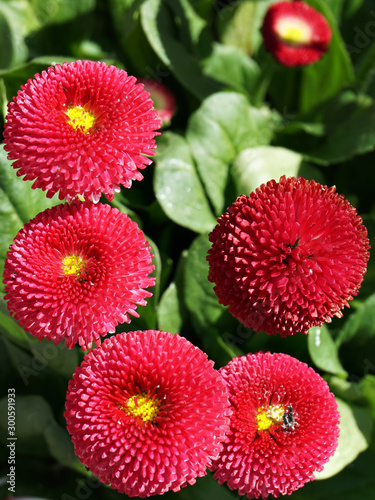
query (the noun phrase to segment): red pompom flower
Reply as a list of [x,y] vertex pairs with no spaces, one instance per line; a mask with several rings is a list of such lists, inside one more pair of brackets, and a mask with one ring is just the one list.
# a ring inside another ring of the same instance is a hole
[[295,1],[291,2],[283,1],[271,5],[267,12],[262,25],[262,33],[265,46],[282,65],[287,66],[307,65],[318,61],[324,54],[328,50],[332,34],[331,29],[326,19],[319,12],[303,1]]
[[81,461],[99,480],[126,495],[143,497],[178,490],[187,484],[194,484],[197,477],[204,476],[213,459],[217,459],[222,448],[222,443],[229,426],[229,408],[228,395],[224,381],[203,352],[181,336],[164,332],[150,330],[119,334],[105,340],[102,345],[85,356],[83,362],[76,370],[68,386],[65,417],[77,455]]
[[315,371],[304,363],[286,354],[257,353],[232,359],[227,365],[219,370],[227,385],[232,411],[230,429],[226,437],[223,450],[217,462],[213,466],[214,476],[221,485],[226,481],[229,488],[251,498],[267,498],[270,493],[275,497],[290,494],[314,478],[314,472],[321,471],[337,447],[339,431],[339,415],[336,401],[327,384]]
[[155,142],[154,138],[161,123],[147,91],[123,70],[101,62],[78,61],[49,68],[28,81],[9,105],[4,134],[5,149],[19,176],[25,176],[23,180],[34,180],[32,187],[46,190],[49,198],[59,191],[59,198],[69,201],[77,195],[97,202],[103,192],[110,201],[121,184],[129,188],[133,180],[141,180],[143,177],[139,170],[150,164],[151,160],[144,155],[154,155]]
[[8,309],[23,328],[39,339],[46,338],[57,344],[64,339],[67,347],[72,348],[78,342],[83,349],[91,348],[93,341],[100,344],[100,336],[115,331],[116,324],[130,321],[130,315],[139,316],[136,311],[137,305],[146,305],[145,298],[153,294],[143,289],[154,285],[155,279],[148,276],[154,268],[148,243],[136,223],[118,210],[106,204],[76,201],[71,204],[58,205],[40,213],[19,231],[9,251],[5,262],[4,279]]
[[366,229],[361,218],[347,200],[335,192],[335,187],[330,188],[302,178],[287,178],[283,175],[279,182],[272,180],[262,185],[249,196],[241,195],[218,220],[218,223],[209,236],[212,245],[207,258],[209,262],[209,280],[215,284],[214,289],[221,303],[229,306],[229,312],[247,327],[284,337],[297,332],[307,333],[308,329],[330,321],[333,316],[342,317],[341,311],[358,292],[364,276],[369,255],[369,243]]

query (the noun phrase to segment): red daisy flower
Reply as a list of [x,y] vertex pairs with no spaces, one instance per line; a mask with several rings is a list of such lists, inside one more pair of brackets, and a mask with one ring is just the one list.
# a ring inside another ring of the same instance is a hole
[[155,109],[158,111],[159,117],[161,120],[161,126],[168,126],[170,122],[176,111],[176,100],[174,94],[165,85],[158,81],[150,79],[145,78],[143,79],[141,78],[136,81],[143,84],[146,91],[149,92],[151,99],[153,100]]
[[116,324],[130,321],[129,314],[138,317],[136,311],[137,305],[146,305],[145,298],[153,294],[143,289],[154,285],[155,278],[147,276],[154,270],[149,244],[136,224],[120,211],[105,204],[82,203],[77,201],[56,206],[40,213],[20,230],[10,248],[5,263],[4,277],[7,305],[14,317],[24,329],[39,339],[46,338],[57,344],[64,339],[67,347],[71,348],[78,342],[84,349],[91,348],[93,341],[100,344],[100,336],[115,331]]
[[334,453],[338,443],[339,427],[339,415],[336,402],[325,381],[311,368],[304,363],[286,354],[272,354],[268,352],[233,358],[227,365],[219,370],[227,385],[232,411],[230,429],[226,436],[223,450],[218,460],[213,464],[214,477],[221,485],[226,481],[229,488],[251,498],[267,498],[270,493],[275,496],[290,494],[314,478],[314,472],[322,470],[324,465]]
[[129,188],[133,180],[141,180],[143,177],[139,170],[150,164],[151,160],[143,155],[153,155],[155,146],[154,135],[161,124],[147,91],[123,70],[101,62],[77,61],[49,68],[28,81],[9,105],[4,134],[5,149],[19,176],[25,175],[24,180],[34,180],[32,187],[47,190],[47,198],[58,192],[60,200],[65,198],[69,201],[77,195],[98,201],[102,191],[111,201],[120,184]]
[[213,287],[221,303],[229,306],[229,312],[246,326],[272,334],[280,333],[282,337],[299,332],[306,333],[310,327],[329,322],[333,316],[342,317],[341,311],[358,292],[364,276],[369,255],[369,243],[366,230],[359,215],[349,202],[335,192],[335,187],[330,188],[302,178],[287,178],[283,175],[279,182],[272,180],[262,185],[249,196],[241,195],[218,220],[218,224],[209,236],[212,245],[207,258],[209,262],[209,280],[217,285]]
[[267,12],[261,29],[265,46],[283,66],[288,66],[307,65],[315,62],[321,58],[328,49],[331,39],[332,34],[331,29],[327,21],[322,15],[309,5],[302,1],[297,1],[291,2],[283,1],[271,5]]
[[163,493],[169,490],[177,491],[188,483],[193,485],[197,477],[204,476],[213,459],[217,459],[222,448],[222,443],[229,426],[229,401],[224,381],[203,352],[184,338],[170,333],[150,330],[125,333],[108,338],[98,347],[85,356],[83,362],[76,370],[68,386],[65,417],[77,455],[82,463],[104,483],[129,496],[145,497]]

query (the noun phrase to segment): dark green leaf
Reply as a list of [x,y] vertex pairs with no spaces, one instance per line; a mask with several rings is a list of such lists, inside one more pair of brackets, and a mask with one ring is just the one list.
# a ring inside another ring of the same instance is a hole
[[328,21],[332,30],[332,38],[328,52],[323,57],[319,62],[304,67],[301,73],[302,77],[300,99],[300,111],[305,112],[311,109],[320,103],[336,95],[340,90],[349,85],[354,83],[354,72],[349,55],[346,50],[334,17],[329,7],[328,3],[321,0],[309,0],[309,4],[317,10],[321,12]]
[[174,23],[174,18],[166,2],[161,0],[146,0],[142,3],[141,10],[141,19],[144,32],[147,37],[150,44],[162,61],[173,73],[180,83],[184,86],[198,98],[203,99],[209,95],[220,90],[223,87],[216,81],[204,76],[200,64],[199,59],[197,55],[189,52],[184,46],[182,42],[173,36],[177,28]]

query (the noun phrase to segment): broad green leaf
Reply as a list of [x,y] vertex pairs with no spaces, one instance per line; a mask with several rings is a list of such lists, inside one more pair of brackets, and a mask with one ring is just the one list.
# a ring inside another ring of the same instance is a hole
[[311,358],[315,365],[322,370],[340,376],[345,377],[348,375],[341,364],[338,355],[337,347],[330,334],[326,325],[322,325],[321,327],[311,327],[308,333],[308,347]]
[[347,342],[355,337],[359,339],[364,339],[375,335],[375,293],[367,298],[364,302],[358,304],[358,309],[350,315],[338,335],[336,341],[337,346],[340,346],[343,342]]
[[6,153],[0,145],[0,225],[1,229],[0,236],[0,271],[2,276],[7,251],[18,231],[23,225],[40,212],[47,208],[51,207],[59,202],[57,195],[50,199],[47,199],[45,193],[40,190],[31,189],[32,182],[23,180],[17,176],[15,170],[11,167],[11,163],[6,157]]
[[225,84],[230,88],[244,92],[251,98],[254,91],[256,82],[259,77],[260,70],[257,63],[235,47],[228,46],[218,43],[214,43],[212,47],[212,52],[207,58],[202,61],[203,70],[204,74],[209,76]]
[[225,207],[225,193],[230,165],[240,151],[246,148],[268,144],[272,137],[274,117],[268,107],[264,107],[260,109],[250,106],[248,99],[242,94],[231,92],[222,92],[213,95],[206,99],[201,106],[191,117],[189,121],[186,136],[194,158],[197,164],[197,168],[211,203],[214,207],[216,215],[220,215]]
[[278,180],[283,175],[297,177],[303,161],[303,156],[293,151],[278,147],[268,146],[260,146],[243,150],[236,159],[233,165],[233,174],[238,195],[243,194],[249,194],[262,184],[272,179]]
[[63,23],[88,12],[94,9],[95,5],[95,0],[81,0],[77,2],[76,0],[29,0],[32,6],[35,14],[41,26],[44,26],[51,23]]
[[0,69],[12,67],[22,63],[28,58],[28,48],[23,38],[39,26],[39,24],[29,3],[27,0],[9,0],[0,2],[0,26],[1,40],[0,63]]
[[352,404],[349,404],[337,398],[339,414],[340,412],[340,433],[338,446],[333,456],[325,466],[322,472],[315,473],[316,479],[326,479],[338,473],[348,465],[353,462],[360,453],[367,449],[370,442],[373,424],[369,410]]
[[211,244],[206,234],[202,234],[195,239],[189,248],[186,261],[183,291],[185,304],[189,312],[189,317],[194,328],[199,334],[202,349],[220,366],[225,365],[235,354],[244,354],[232,343],[237,340],[241,345],[248,336],[238,331],[238,321],[231,316],[226,307],[220,303],[213,289],[214,285],[208,281],[209,266],[206,257]]
[[183,86],[195,95],[198,99],[203,99],[209,95],[220,90],[223,87],[216,81],[204,76],[200,64],[198,55],[192,53],[187,50],[181,41],[174,36],[178,28],[175,23],[167,2],[160,0],[146,0],[142,3],[141,10],[141,20],[144,32],[150,44],[163,63],[166,65]]
[[155,329],[157,317],[156,316],[157,306],[159,301],[160,291],[160,280],[162,269],[162,265],[159,250],[155,243],[146,235],[145,236],[151,247],[151,252],[153,255],[152,263],[155,267],[154,271],[149,275],[155,277],[155,284],[153,287],[149,287],[147,290],[152,293],[152,296],[145,299],[147,303],[145,306],[137,306],[136,312],[139,314],[139,317],[130,316],[131,320],[129,324],[123,324],[119,325],[116,331],[129,331],[142,330]]
[[170,219],[178,224],[200,233],[210,230],[216,224],[216,219],[213,215],[195,167],[188,144],[181,136],[171,132],[162,135],[162,140],[159,144],[156,159],[156,165],[154,179],[154,187],[156,196],[163,209]]
[[213,284],[208,281],[208,275],[209,267],[206,259],[208,251],[211,246],[207,234],[202,234],[196,238],[190,247],[187,258],[185,272],[185,285],[184,289],[186,306],[201,327],[215,324],[222,315],[225,310],[224,306],[220,305],[217,297],[213,289]]
[[312,7],[321,12],[328,21],[332,30],[332,38],[328,52],[318,62],[308,65],[302,69],[301,74],[300,101],[300,111],[306,112],[314,107],[318,104],[332,97],[339,92],[342,88],[351,84],[354,82],[354,72],[350,58],[346,50],[335,20],[328,3],[321,0],[309,0],[308,2]]
[[141,2],[138,0],[109,0],[109,8],[113,24],[114,32],[125,55],[128,63],[132,65],[135,76],[144,76],[159,81],[163,80],[170,72],[163,66],[151,47],[142,28],[140,17],[140,6]]
[[178,291],[175,283],[173,281],[162,295],[157,311],[158,329],[173,333],[180,333],[183,322],[183,314],[181,310],[181,306],[178,295]]
[[215,20],[221,41],[226,45],[236,47],[250,57],[258,48],[262,41],[260,30],[266,11],[274,0],[267,0],[258,1],[250,0],[244,0],[241,2],[233,2],[226,6],[224,2],[216,2],[216,13]]

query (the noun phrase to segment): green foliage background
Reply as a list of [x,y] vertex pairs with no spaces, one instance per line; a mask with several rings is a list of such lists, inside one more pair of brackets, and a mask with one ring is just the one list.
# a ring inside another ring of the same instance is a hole
[[[371,0],[308,0],[330,23],[334,34],[330,50],[320,62],[304,68],[282,68],[263,49],[259,29],[266,10],[273,0],[218,1],[201,0],[0,0],[0,127],[3,127],[7,104],[25,81],[53,64],[80,59],[100,60],[113,64],[135,76],[158,79],[175,93],[179,108],[169,127],[160,134],[155,162],[144,171],[145,179],[118,194],[111,203],[137,221],[152,243],[157,284],[147,306],[138,308],[141,317],[117,330],[158,329],[180,333],[206,352],[219,369],[235,355],[262,350],[287,353],[310,365],[326,379],[337,398],[341,415],[341,434],[338,452],[315,481],[290,496],[295,500],[352,500],[371,498],[375,487],[374,465],[375,461],[375,264],[372,256],[360,293],[341,319],[334,319],[332,323],[286,339],[254,333],[240,325],[218,302],[207,277],[208,232],[214,227],[216,219],[242,192],[248,194],[263,182],[284,175],[300,175],[334,186],[355,206],[363,218],[374,248],[375,224],[375,6]],[[1,298],[0,317],[0,366],[2,398],[10,387],[16,390],[17,402],[16,495],[66,500],[87,498],[108,500],[126,497],[94,481],[75,456],[63,416],[67,383],[84,354],[78,347],[70,350],[29,336],[10,317]],[[17,231],[41,210],[58,203],[57,199],[47,200],[44,193],[30,189],[31,183],[19,179],[0,148],[0,265]],[[210,474],[180,492],[163,495],[177,500],[234,499],[239,495],[216,483]],[[0,466],[0,493],[7,496],[6,397],[0,400],[0,438],[4,450]]]

